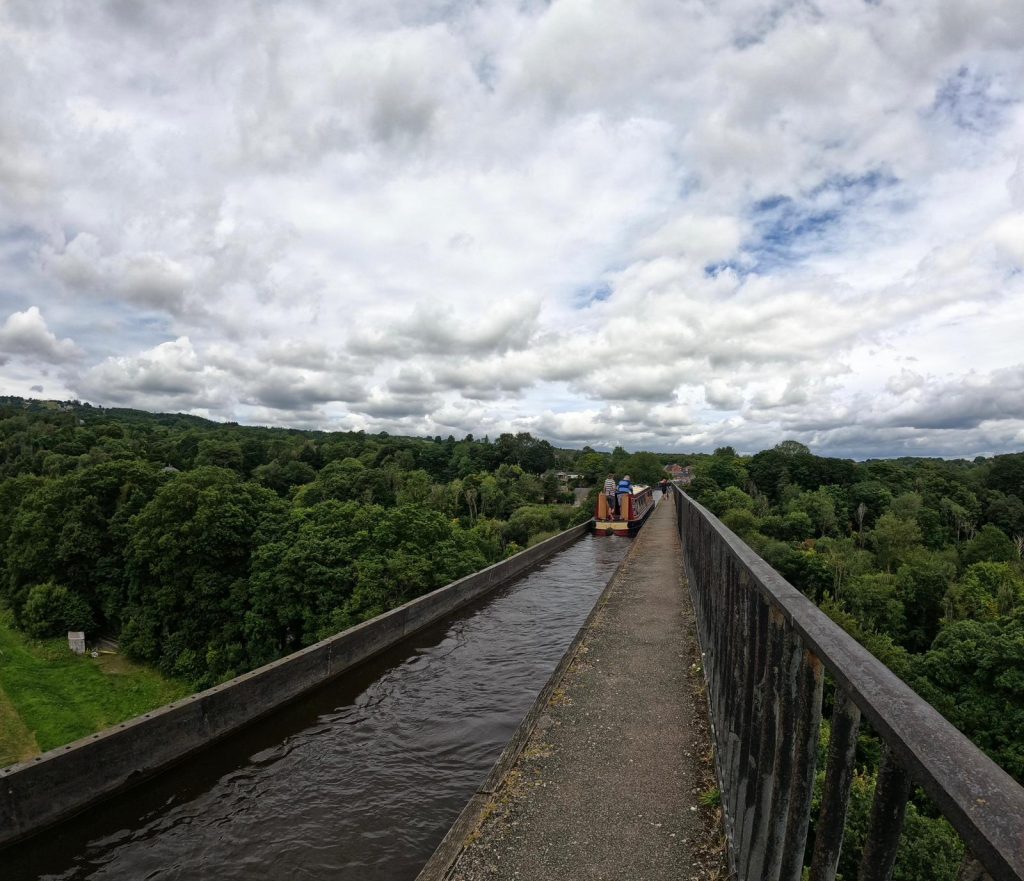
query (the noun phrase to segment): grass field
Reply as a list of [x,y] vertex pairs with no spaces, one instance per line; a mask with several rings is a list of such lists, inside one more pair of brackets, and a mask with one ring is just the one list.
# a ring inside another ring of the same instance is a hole
[[166,679],[153,670],[137,665],[118,655],[102,655],[98,658],[74,656],[69,650],[65,639],[31,640],[13,628],[8,613],[0,612],[0,768],[75,740],[179,698],[191,692],[187,685]]

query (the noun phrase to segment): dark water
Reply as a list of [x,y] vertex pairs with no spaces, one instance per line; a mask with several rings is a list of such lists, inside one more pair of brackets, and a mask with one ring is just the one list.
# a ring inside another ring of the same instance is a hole
[[587,537],[518,581],[324,687],[309,696],[122,797],[94,808],[91,812],[0,857],[0,876],[6,881],[46,879],[318,879],[399,881],[413,879],[492,765],[546,681],[629,546],[628,539]]

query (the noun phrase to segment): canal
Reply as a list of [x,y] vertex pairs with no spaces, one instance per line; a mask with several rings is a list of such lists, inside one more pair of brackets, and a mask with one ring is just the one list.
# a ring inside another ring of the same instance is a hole
[[398,881],[413,879],[487,773],[540,691],[629,547],[629,539],[587,536],[514,582],[160,776],[0,856],[0,875],[5,881],[93,879],[265,879],[355,881]]

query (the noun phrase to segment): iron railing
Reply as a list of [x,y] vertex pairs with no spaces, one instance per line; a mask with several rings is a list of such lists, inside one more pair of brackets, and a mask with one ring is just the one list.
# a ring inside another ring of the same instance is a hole
[[968,849],[995,881],[1024,881],[1024,790],[915,692],[793,587],[707,510],[675,486],[677,525],[682,541],[686,572],[695,609],[714,734],[718,777],[732,869],[739,881],[801,881],[812,805],[825,671],[835,682],[829,750],[810,866],[810,881],[833,881],[839,861],[861,717],[865,718],[886,745],[858,876],[861,881],[888,879],[892,873],[906,804],[913,786],[920,786],[960,835]]

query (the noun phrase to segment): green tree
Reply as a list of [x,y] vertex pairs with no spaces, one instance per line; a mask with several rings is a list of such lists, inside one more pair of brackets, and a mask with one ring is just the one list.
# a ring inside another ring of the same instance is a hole
[[665,473],[661,461],[655,454],[648,452],[639,452],[630,456],[626,468],[634,484],[647,485],[655,485],[661,480]]
[[242,447],[238,440],[218,437],[209,437],[201,440],[198,445],[198,449],[195,459],[195,465],[199,467],[206,466],[212,466],[230,469],[241,473],[244,469],[244,457]]
[[243,482],[233,470],[203,467],[178,475],[164,486],[131,522],[126,560],[129,577],[129,622],[122,641],[128,651],[141,659],[157,660],[164,672],[185,676],[202,685],[216,672],[208,670],[206,656],[211,647],[236,653],[243,640],[242,623],[248,610],[246,579],[257,535],[267,527],[267,520],[281,521],[287,508],[273,492],[252,482]]
[[949,588],[944,601],[946,620],[953,621],[972,619],[978,621],[990,621],[1007,614],[1024,604],[1024,579],[1007,563],[981,562],[969,566],[961,580]]
[[707,503],[709,508],[716,513],[722,513],[731,509],[738,509],[753,512],[755,505],[754,500],[739,488],[734,486],[729,486],[709,498]]
[[815,550],[825,561],[832,573],[833,579],[832,592],[834,597],[840,597],[846,584],[853,578],[863,575],[870,570],[872,562],[871,554],[858,548],[852,538],[823,538],[816,543]]
[[896,572],[896,595],[903,605],[905,616],[905,633],[902,641],[907,650],[920,653],[929,647],[937,634],[943,613],[943,600],[956,575],[956,563],[945,554],[921,548],[908,553],[904,562]]
[[628,466],[630,455],[622,446],[615,446],[608,461],[608,469],[618,477],[628,472]]
[[996,526],[990,524],[982,527],[976,535],[962,546],[961,559],[965,566],[984,561],[1007,562],[1017,558],[1017,553],[1015,545],[1005,533]]
[[999,616],[987,621],[963,620],[944,627],[930,650],[915,662],[915,687],[945,716],[1019,781],[1024,781],[1024,742],[1019,735],[1024,729],[1024,609],[1018,609],[1010,616]]
[[904,607],[898,596],[895,576],[885,573],[868,573],[851,578],[843,597],[844,603],[862,627],[886,634],[898,640],[902,637],[905,628]]
[[869,536],[869,541],[874,550],[880,566],[889,573],[902,562],[911,549],[920,544],[922,536],[920,528],[915,521],[901,519],[889,512],[879,518]]
[[836,533],[838,526],[835,502],[832,495],[823,487],[811,492],[803,492],[794,497],[787,505],[787,513],[803,512],[809,517],[818,535],[823,536]]
[[22,617],[24,629],[31,636],[39,638],[64,635],[67,631],[91,631],[94,625],[92,613],[85,599],[69,590],[64,586],[49,582],[32,586],[29,590]]
[[591,451],[583,454],[578,458],[574,466],[575,471],[581,474],[584,480],[589,484],[593,485],[602,482],[609,470],[609,456]]

